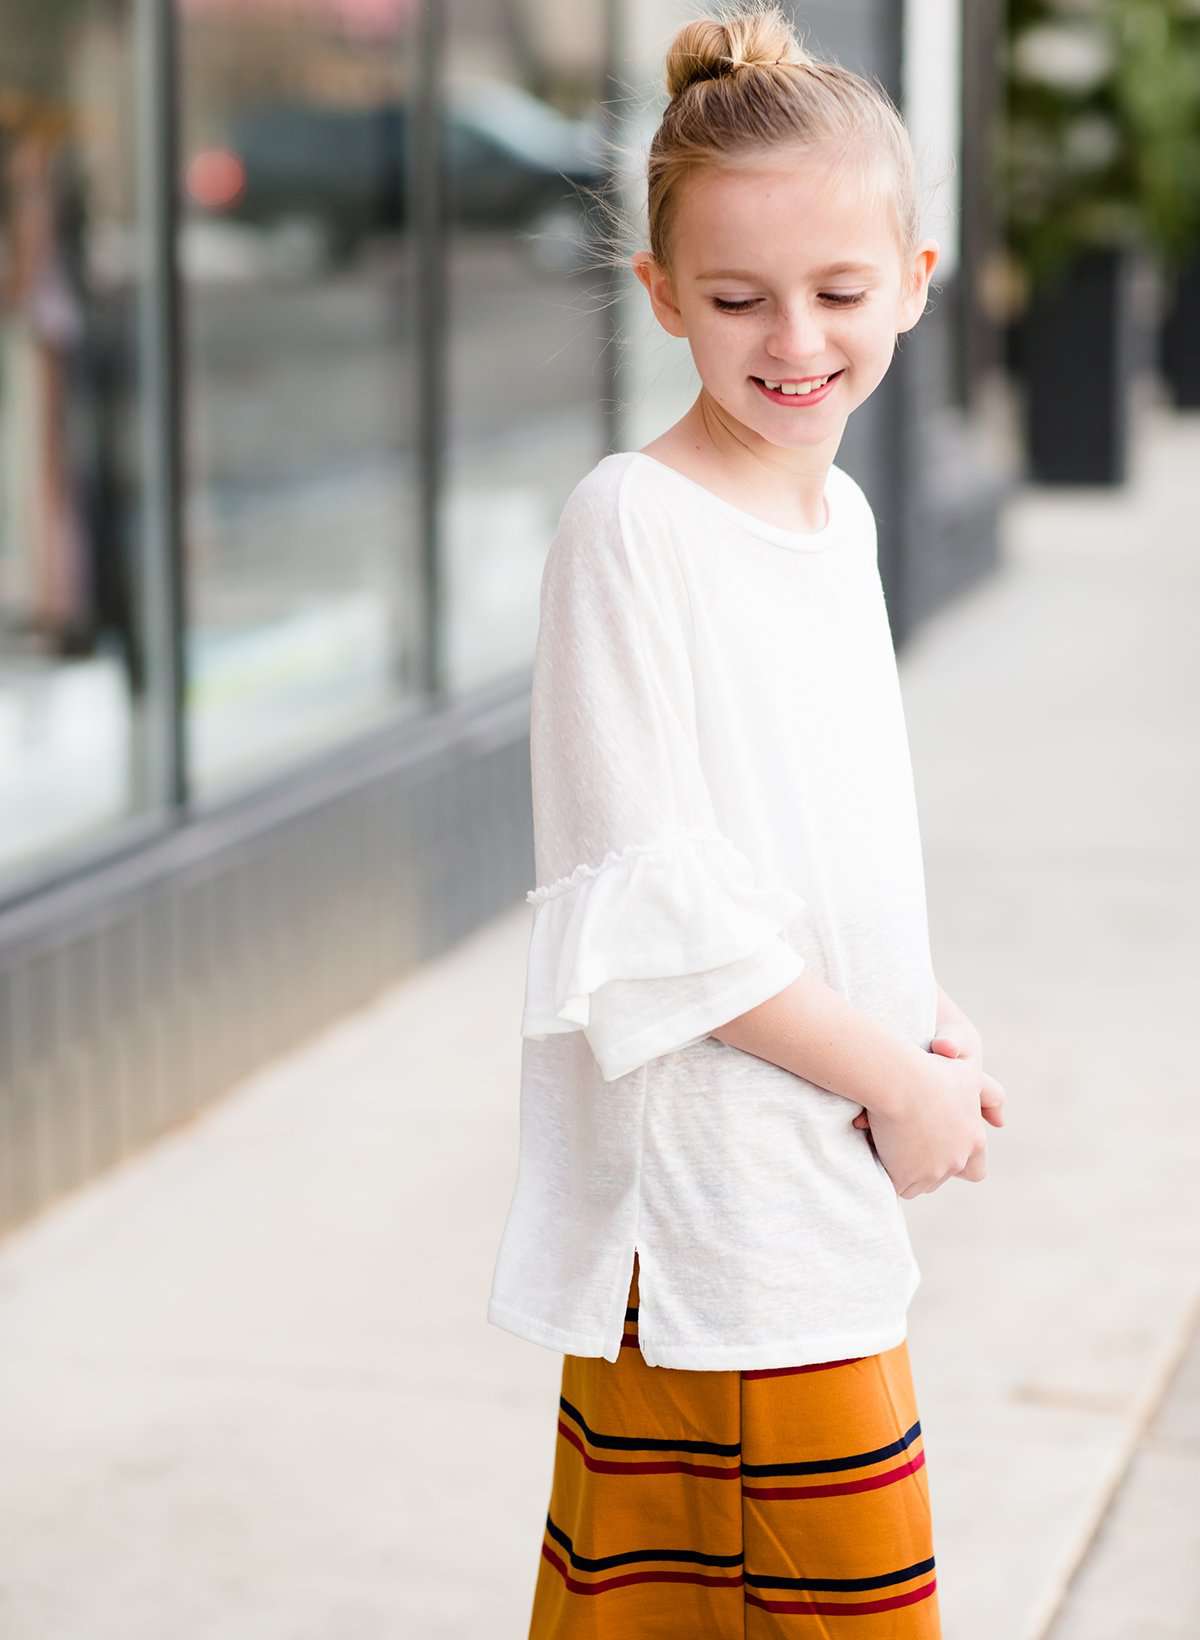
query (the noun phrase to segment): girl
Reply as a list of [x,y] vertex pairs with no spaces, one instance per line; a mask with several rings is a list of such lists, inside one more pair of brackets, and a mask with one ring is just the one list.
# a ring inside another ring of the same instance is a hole
[[910,140],[887,94],[849,71],[807,55],[775,6],[691,21],[677,32],[665,64],[670,100],[649,151],[649,247],[631,260],[663,328],[687,340],[702,386],[687,414],[644,448],[605,456],[567,497],[543,573],[530,715],[536,870],[523,1023],[519,1169],[493,1277],[488,1320],[564,1355],[552,1485],[529,1640],[686,1640],[795,1633],[891,1638],[940,1635],[924,1445],[907,1355],[906,1312],[920,1277],[898,1200],[985,1175],[985,1118],[1000,1126],[1004,1090],[983,1068],[978,1031],[937,985],[929,952],[922,860],[907,740],[870,506],[855,480],[834,462],[848,418],[885,376],[897,338],[920,317],[938,246],[919,238]]

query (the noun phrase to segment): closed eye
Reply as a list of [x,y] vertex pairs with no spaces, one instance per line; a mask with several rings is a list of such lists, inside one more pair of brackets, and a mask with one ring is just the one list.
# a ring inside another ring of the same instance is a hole
[[[836,307],[855,305],[865,300],[867,292],[851,293],[821,293],[821,299]],[[714,296],[713,301],[718,310],[726,312],[745,312],[757,305],[760,299],[747,299],[739,301],[731,301]]]

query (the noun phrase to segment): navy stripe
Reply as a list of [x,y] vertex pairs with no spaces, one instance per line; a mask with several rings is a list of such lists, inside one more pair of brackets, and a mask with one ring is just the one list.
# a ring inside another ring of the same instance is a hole
[[718,1567],[730,1567],[742,1565],[743,1553],[720,1555],[679,1548],[638,1549],[601,1557],[585,1557],[576,1553],[571,1538],[547,1514],[547,1531],[567,1551],[573,1568],[589,1571],[599,1571],[618,1566],[646,1560],[663,1560]]
[[565,1397],[560,1395],[560,1408],[577,1424],[591,1444],[598,1447],[626,1451],[648,1450],[659,1451],[678,1451],[736,1457],[741,1451],[741,1442],[725,1444],[710,1441],[628,1436],[597,1433],[590,1428],[579,1411]]
[[[680,1548],[648,1548],[631,1550],[600,1557],[587,1557],[576,1552],[572,1538],[547,1513],[546,1524],[548,1533],[566,1552],[574,1569],[595,1572],[644,1561],[666,1561],[716,1567],[735,1567],[743,1563],[743,1553],[721,1555]],[[801,1578],[745,1573],[745,1582],[759,1589],[817,1592],[860,1592],[890,1587],[934,1571],[935,1557],[930,1558],[884,1574],[852,1578]]]
[[745,1582],[759,1588],[807,1591],[862,1591],[892,1586],[933,1570],[936,1560],[932,1557],[896,1571],[870,1577],[854,1578],[793,1578],[745,1573]]
[[907,1449],[922,1430],[918,1419],[902,1437],[884,1446],[868,1451],[841,1457],[772,1464],[754,1464],[744,1461],[742,1465],[743,1476],[756,1477],[813,1474],[863,1467],[901,1453]]

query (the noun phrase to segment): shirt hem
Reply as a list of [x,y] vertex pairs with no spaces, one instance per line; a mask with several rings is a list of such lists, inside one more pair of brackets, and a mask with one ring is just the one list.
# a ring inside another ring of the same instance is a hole
[[[907,1313],[887,1326],[852,1334],[830,1333],[802,1339],[778,1340],[756,1345],[701,1345],[682,1342],[660,1342],[644,1336],[639,1325],[638,1344],[646,1365],[689,1370],[767,1370],[864,1357],[894,1348],[908,1337]],[[487,1307],[487,1322],[524,1339],[565,1354],[616,1361],[623,1346],[607,1347],[602,1332],[586,1333],[557,1327],[492,1300]]]
[[647,1365],[689,1370],[763,1370],[807,1365],[868,1356],[893,1348],[905,1340],[908,1334],[907,1316],[887,1327],[855,1335],[826,1335],[813,1339],[776,1341],[748,1348],[742,1345],[690,1345],[686,1343],[660,1343],[651,1338],[638,1338]]
[[486,1318],[489,1323],[524,1339],[561,1353],[590,1357],[602,1357],[610,1361],[616,1361],[621,1345],[618,1345],[615,1354],[608,1345],[604,1332],[586,1333],[558,1327],[493,1300],[487,1305]]

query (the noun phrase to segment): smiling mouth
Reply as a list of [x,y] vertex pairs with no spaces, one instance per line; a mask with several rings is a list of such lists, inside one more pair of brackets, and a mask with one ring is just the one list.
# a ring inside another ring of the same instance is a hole
[[[819,391],[820,388],[809,385],[817,382],[823,387],[837,378],[844,371],[840,369],[825,376],[815,376],[804,378],[782,379],[770,387],[770,391],[781,391],[788,389],[802,396],[810,391]],[[768,387],[767,378],[753,376],[752,379],[761,386]]]

